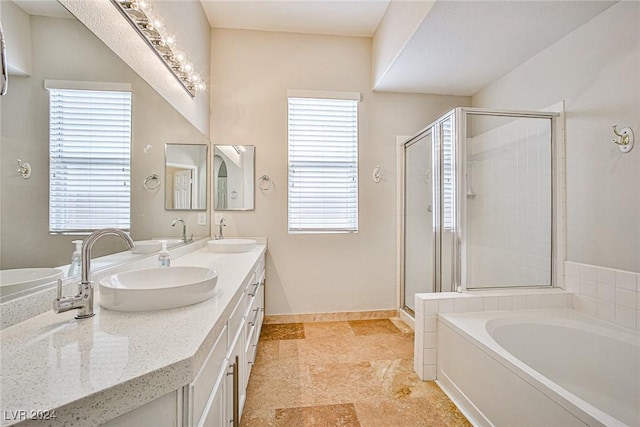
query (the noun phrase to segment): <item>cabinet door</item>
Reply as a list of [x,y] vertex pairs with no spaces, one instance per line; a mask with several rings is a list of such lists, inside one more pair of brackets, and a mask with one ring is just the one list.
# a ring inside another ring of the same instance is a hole
[[131,411],[117,417],[103,424],[103,426],[114,427],[145,426],[164,427],[178,427],[182,425],[179,416],[179,409],[182,405],[181,395],[183,390],[175,391],[168,394]]
[[221,371],[226,372],[226,366],[227,344],[228,339],[227,334],[227,327],[225,326],[218,337],[199,372],[196,376],[190,388],[190,393],[191,409],[193,416],[193,425],[199,425],[201,418],[205,416],[206,407],[209,403],[211,394],[220,376]]
[[227,414],[225,410],[225,395],[227,384],[228,371],[227,366],[229,366],[225,363],[213,389],[206,407],[198,427],[224,427],[230,425],[227,421]]
[[225,400],[225,410],[227,423],[225,425],[234,427],[239,425],[240,417],[246,396],[246,391],[243,386],[246,373],[244,351],[244,335],[243,330],[244,325],[243,323],[234,340],[230,351],[228,354],[228,370],[231,375],[226,376],[225,391],[224,390]]

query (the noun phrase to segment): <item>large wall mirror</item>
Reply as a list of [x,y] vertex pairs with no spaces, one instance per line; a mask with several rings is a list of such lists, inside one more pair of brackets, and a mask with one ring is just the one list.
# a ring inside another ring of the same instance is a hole
[[165,151],[165,210],[207,210],[207,145],[193,144],[166,144]]
[[[165,142],[195,144],[205,160],[209,140],[167,102],[97,37],[56,1],[7,1],[0,1],[2,22],[7,44],[7,55],[10,71],[8,93],[1,97],[0,191],[2,200],[0,215],[0,270],[65,266],[70,264],[75,245],[71,241],[85,238],[87,234],[51,233],[49,221],[49,92],[45,87],[45,80],[128,84],[131,88],[131,107],[130,184],[130,233],[134,241],[167,237],[180,237],[182,229],[170,226],[177,213],[165,210],[164,184],[153,191],[145,188],[145,179],[154,174],[162,178],[165,165]],[[93,255],[99,257],[123,251],[125,247],[119,239],[103,239],[94,246]],[[189,234],[199,237],[209,236],[209,225],[198,225],[197,212],[180,214],[187,224]],[[197,174],[205,174],[198,182],[197,209],[206,209],[206,168],[201,161]],[[31,164],[31,176],[26,180],[18,171],[17,159]],[[110,261],[96,260],[92,265],[94,271],[107,265]],[[0,302],[7,297],[3,291]]]
[[214,192],[214,209],[219,211],[240,210],[254,210],[254,181],[255,147],[250,145],[214,145],[214,178],[213,182]]

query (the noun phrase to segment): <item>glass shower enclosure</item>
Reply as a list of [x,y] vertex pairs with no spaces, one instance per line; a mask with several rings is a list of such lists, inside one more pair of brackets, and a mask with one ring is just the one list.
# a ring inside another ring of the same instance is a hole
[[401,289],[401,308],[413,315],[415,294],[489,288],[537,287],[553,286],[554,219],[553,212],[553,182],[554,120],[558,113],[489,110],[468,108],[457,108],[447,113],[402,144],[403,170],[402,176]]

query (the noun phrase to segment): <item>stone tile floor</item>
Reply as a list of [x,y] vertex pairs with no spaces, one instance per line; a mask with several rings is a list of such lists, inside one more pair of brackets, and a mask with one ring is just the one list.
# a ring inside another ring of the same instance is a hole
[[466,426],[470,424],[435,383],[421,381],[413,371],[413,331],[398,318],[387,319],[263,325],[256,361],[250,377],[241,426],[251,427],[274,426],[292,427],[377,426],[383,427]]

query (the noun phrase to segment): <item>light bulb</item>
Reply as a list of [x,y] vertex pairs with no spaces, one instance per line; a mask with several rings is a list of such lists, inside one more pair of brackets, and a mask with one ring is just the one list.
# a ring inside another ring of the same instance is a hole
[[185,53],[182,51],[178,50],[174,52],[174,60],[181,64],[187,61],[187,57]]
[[165,22],[163,18],[158,16],[148,16],[149,22],[154,30],[158,32],[159,33],[163,32],[166,27]]
[[191,73],[194,69],[193,63],[192,63],[189,61],[184,61],[181,66],[181,68],[186,74]]
[[197,91],[202,91],[206,90],[206,84],[204,82],[200,81],[195,86]]
[[164,44],[168,47],[173,49],[176,45],[176,37],[173,33],[165,32],[162,36]]
[[201,76],[196,72],[190,74],[190,81],[194,83],[201,81]]
[[137,4],[136,10],[137,9],[143,12],[148,15],[152,12],[153,8],[152,3],[148,0],[139,0],[135,3]]

